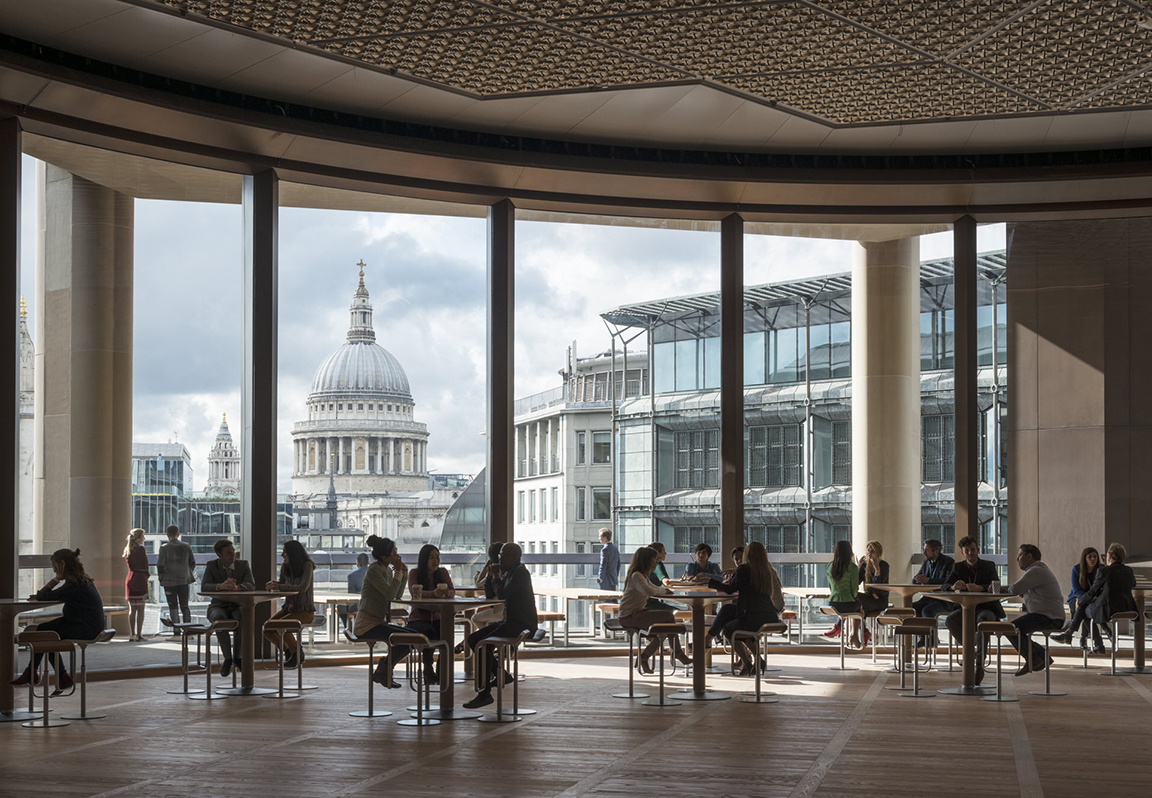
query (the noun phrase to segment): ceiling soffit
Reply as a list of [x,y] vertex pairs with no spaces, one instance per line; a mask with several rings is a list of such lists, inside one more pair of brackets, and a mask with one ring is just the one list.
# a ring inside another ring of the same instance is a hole
[[1139,26],[1150,18],[1137,2],[1084,0],[822,0],[818,2],[719,2],[675,0],[221,0],[133,0],[140,5],[158,7],[261,34],[480,97],[490,98],[699,82],[836,126],[849,126],[1145,107],[1152,103],[1152,84],[1144,75],[1152,66],[1152,31]]

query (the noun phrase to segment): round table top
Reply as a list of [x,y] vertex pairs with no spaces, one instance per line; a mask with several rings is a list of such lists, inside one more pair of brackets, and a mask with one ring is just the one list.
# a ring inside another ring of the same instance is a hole
[[15,610],[17,613],[31,609],[62,604],[62,600],[10,599],[0,599],[0,607],[7,609],[8,611]]
[[391,603],[420,607],[446,607],[451,606],[470,607],[502,604],[505,599],[493,598],[449,597],[440,598],[434,597],[422,597],[418,599],[396,599]]
[[992,594],[986,591],[978,592],[928,590],[924,592],[937,599],[963,605],[976,604],[1014,598],[1011,594],[1003,593]]
[[264,599],[273,599],[295,595],[295,591],[280,591],[258,590],[252,590],[250,591],[220,591],[198,592],[199,596],[211,598],[231,599],[237,599],[250,598],[255,600]]
[[688,603],[694,601],[703,603],[710,602],[733,600],[737,598],[737,594],[726,594],[715,591],[703,591],[681,592],[674,591],[673,593],[660,596],[655,596],[658,600],[666,598]]
[[865,589],[874,590],[881,590],[896,593],[902,595],[910,595],[922,592],[933,592],[938,590],[940,586],[931,584],[895,583],[890,584],[870,583],[865,583]]

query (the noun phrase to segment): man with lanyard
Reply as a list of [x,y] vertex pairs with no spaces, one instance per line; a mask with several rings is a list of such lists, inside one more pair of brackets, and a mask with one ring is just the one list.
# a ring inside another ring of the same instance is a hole
[[[954,564],[954,559],[942,553],[942,542],[937,539],[929,539],[923,543],[924,560],[920,569],[913,579],[914,584],[943,585]],[[941,601],[930,596],[923,596],[912,603],[916,616],[934,618],[941,614],[949,613],[954,609],[954,605]],[[926,644],[925,636],[919,636],[918,647]]]
[[[990,561],[979,559],[979,548],[976,540],[971,536],[964,536],[957,544],[963,559],[954,563],[942,587],[943,591],[970,592],[988,592],[992,583],[999,580],[997,566]],[[979,604],[975,609],[975,625],[986,620],[1000,620],[1006,616],[1000,601],[995,599]],[[962,639],[962,609],[957,608],[948,615],[946,625],[954,640]],[[977,664],[974,682],[979,685],[984,677],[984,661],[985,639],[983,635],[977,635]]]
[[[247,561],[235,560],[235,549],[230,540],[220,539],[214,544],[213,549],[218,558],[206,564],[200,588],[201,592],[251,591],[255,589],[254,577]],[[240,604],[214,596],[205,615],[209,621],[233,619],[241,623],[242,609]],[[234,664],[239,667],[241,662],[238,650],[233,649],[229,631],[217,631],[217,637],[223,656],[220,668],[221,677],[228,677]],[[234,640],[240,641],[240,626],[236,627]]]
[[[1061,629],[1064,623],[1064,603],[1063,594],[1057,578],[1041,560],[1041,550],[1033,544],[1020,544],[1016,562],[1023,572],[1020,578],[1007,587],[1007,594],[1023,596],[1025,613],[1012,621],[1023,636],[1046,629]],[[1030,644],[1030,657],[1026,657],[1024,665],[1017,671],[1016,676],[1021,676],[1033,671],[1042,670],[1053,662],[1044,649],[1033,639]],[[1017,636],[1009,639],[1013,647],[1020,651]]]

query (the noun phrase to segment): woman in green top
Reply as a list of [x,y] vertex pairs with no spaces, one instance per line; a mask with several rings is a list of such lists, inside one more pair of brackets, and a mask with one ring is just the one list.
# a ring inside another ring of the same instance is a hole
[[[655,566],[648,576],[649,581],[655,585],[667,587],[670,580],[663,562],[667,556],[665,545],[657,540],[647,546],[657,552],[657,560]],[[673,605],[654,598],[649,598],[645,607],[645,611],[674,611],[679,609]]]
[[[393,633],[411,631],[388,622],[390,602],[401,597],[408,581],[408,572],[393,541],[373,535],[368,537],[367,542],[371,549],[374,560],[366,571],[353,633],[359,638],[367,638],[387,641]],[[397,689],[402,685],[392,680],[391,666],[405,658],[410,650],[408,646],[389,645],[389,657],[381,658],[372,677],[373,681],[388,688]]]
[[[827,566],[827,579],[830,590],[829,603],[837,612],[855,612],[859,610],[860,604],[857,594],[860,572],[854,559],[850,541],[840,539],[834,546],[832,562]],[[854,624],[850,624],[852,637],[852,646],[860,647],[859,633]],[[840,625],[838,624],[825,636],[834,637],[840,633]]]

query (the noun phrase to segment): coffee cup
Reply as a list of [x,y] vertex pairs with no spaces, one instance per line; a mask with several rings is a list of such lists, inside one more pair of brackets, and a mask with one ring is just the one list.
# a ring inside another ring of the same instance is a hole
[[437,591],[446,592],[448,589],[448,583],[437,583],[436,588]]
[[1001,593],[1001,583],[998,581],[993,581],[990,586],[990,592],[996,594]]
[[411,597],[415,600],[419,600],[422,595],[422,587],[418,584],[413,584],[410,588]]

